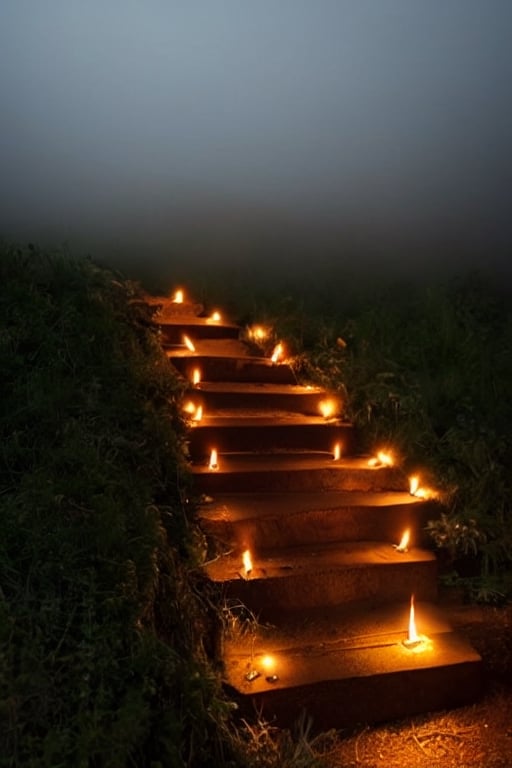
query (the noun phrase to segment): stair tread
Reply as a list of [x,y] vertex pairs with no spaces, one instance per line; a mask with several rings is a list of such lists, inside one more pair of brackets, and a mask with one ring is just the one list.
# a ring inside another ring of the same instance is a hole
[[243,359],[245,363],[248,361],[266,365],[273,367],[279,365],[272,362],[270,358],[254,356],[248,346],[242,341],[235,339],[202,339],[190,338],[196,350],[191,350],[184,345],[169,346],[165,351],[168,358],[181,357],[198,357]]
[[424,548],[412,547],[405,552],[399,552],[390,542],[372,541],[352,541],[348,542],[338,542],[320,543],[313,546],[296,546],[274,550],[270,549],[257,553],[252,553],[253,568],[249,575],[244,574],[241,553],[235,550],[217,558],[204,566],[206,574],[213,581],[222,582],[242,579],[253,582],[258,580],[279,579],[301,576],[307,578],[309,574],[340,569],[354,568],[383,567],[391,565],[406,565],[423,562],[435,562],[436,558],[433,552]]
[[[302,470],[329,469],[334,471],[355,470],[366,471],[371,474],[383,473],[395,468],[384,466],[368,466],[369,456],[349,456],[334,460],[331,452],[294,450],[281,451],[256,453],[256,452],[223,453],[219,455],[218,469],[214,472],[228,475],[238,471],[251,472],[275,472],[283,469],[290,470]],[[196,473],[211,473],[207,461],[193,466],[192,470]]]
[[235,521],[256,518],[270,517],[277,515],[284,517],[290,514],[312,510],[334,510],[347,507],[381,507],[403,505],[409,506],[424,505],[425,501],[416,497],[405,491],[313,491],[299,492],[289,491],[279,492],[268,492],[219,494],[200,500],[200,518],[211,520],[217,519]]
[[164,326],[182,327],[184,328],[188,327],[200,329],[204,327],[215,327],[229,329],[240,329],[239,325],[223,319],[215,320],[210,317],[191,315],[168,314],[158,318],[158,324]]
[[[265,671],[261,664],[262,656],[270,651],[252,654],[248,649],[244,651],[233,644],[224,653],[224,680],[241,693],[250,694],[315,684],[321,682],[388,674],[423,669],[444,668],[454,665],[480,663],[481,658],[464,637],[455,631],[432,632],[415,648],[407,648],[403,642],[407,637],[406,627],[400,631],[365,638],[367,643],[355,640],[353,645],[348,646],[342,642],[318,645],[297,645],[293,647],[272,650],[275,673],[278,678],[275,682],[267,681]],[[249,669],[263,670],[259,677],[250,682],[245,678]]]
[[196,385],[193,389],[200,392],[231,393],[254,393],[255,395],[268,394],[312,395],[325,394],[327,397],[327,392],[321,387],[306,385],[265,382],[242,382],[220,381],[204,381]]
[[325,419],[321,416],[311,415],[288,410],[267,408],[216,408],[214,412],[204,412],[200,422],[192,423],[194,429],[203,426],[224,427],[262,426],[260,427],[283,425],[297,426],[324,425],[338,425],[351,426],[349,422],[345,422],[338,418]]

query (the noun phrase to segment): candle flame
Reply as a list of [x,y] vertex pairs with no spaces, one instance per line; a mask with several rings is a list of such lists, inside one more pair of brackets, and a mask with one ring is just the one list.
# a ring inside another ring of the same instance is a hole
[[416,495],[419,489],[419,478],[416,474],[415,476],[411,476],[409,479],[409,484],[410,494],[414,496],[415,495]]
[[221,320],[221,316],[220,312],[216,311],[215,310],[209,318],[211,321],[218,322]]
[[197,422],[201,421],[203,416],[203,409],[202,405],[199,405],[195,410],[192,416],[192,419]]
[[397,551],[402,552],[407,552],[410,539],[410,530],[406,529],[403,534],[400,541],[399,545],[396,547]]
[[275,667],[276,663],[275,659],[271,654],[267,654],[262,657],[261,662],[263,668],[264,668],[265,672],[269,673],[273,671]]
[[187,401],[183,406],[183,410],[188,413],[191,414],[195,413],[196,409],[196,408],[195,404],[191,401]]
[[324,419],[328,419],[332,417],[334,413],[335,409],[335,403],[331,400],[324,400],[319,403],[319,409]]
[[183,342],[186,347],[191,351],[193,352],[195,351],[195,347],[193,343],[188,336],[184,335],[183,336]]
[[244,551],[242,556],[245,575],[248,576],[252,571],[253,567],[250,550],[248,549]]
[[340,459],[341,455],[341,445],[339,442],[334,445],[333,454],[333,459],[336,461]]
[[412,593],[410,603],[410,610],[408,632],[408,642],[412,643],[416,642],[420,639],[417,633],[416,628],[415,617],[414,596]]
[[394,461],[392,455],[388,452],[383,451],[379,451],[376,456],[370,458],[368,462],[368,466],[374,467],[381,466],[393,466]]
[[210,456],[209,464],[209,468],[210,470],[214,470],[218,469],[218,456],[217,451],[216,449],[212,449]]
[[176,291],[173,300],[174,303],[183,303],[184,298],[184,294],[182,289]]
[[381,464],[382,464],[386,466],[392,466],[393,464],[393,458],[391,454],[383,451],[379,451],[381,452],[378,452],[377,457]]
[[281,360],[284,354],[284,348],[282,343],[280,342],[275,346],[272,354],[271,359],[273,363],[277,363],[280,359]]
[[268,338],[269,333],[268,329],[259,325],[249,327],[248,332],[249,337],[257,341],[262,341]]
[[199,368],[197,368],[193,370],[192,380],[193,384],[193,385],[197,385],[200,383],[201,377],[201,373]]

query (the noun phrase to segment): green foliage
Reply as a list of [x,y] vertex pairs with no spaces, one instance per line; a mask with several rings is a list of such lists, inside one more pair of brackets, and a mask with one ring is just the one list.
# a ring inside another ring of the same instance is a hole
[[135,286],[85,260],[6,246],[0,256],[0,363],[3,381],[0,412],[0,765],[6,768],[151,766],[209,766],[223,753],[222,727],[231,709],[219,693],[219,684],[208,663],[203,646],[210,631],[194,569],[197,563],[186,459],[186,432],[179,405],[182,387],[163,354]]

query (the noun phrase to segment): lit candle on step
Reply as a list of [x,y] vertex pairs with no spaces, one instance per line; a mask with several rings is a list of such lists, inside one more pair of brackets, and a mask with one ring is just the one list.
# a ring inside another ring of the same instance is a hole
[[282,343],[278,343],[274,348],[271,358],[272,363],[277,363],[283,358],[284,352],[284,348]]
[[416,628],[414,594],[411,594],[409,616],[407,639],[402,642],[405,647],[416,652],[427,650],[431,648],[432,644],[429,638],[423,635],[419,635]]
[[340,459],[341,455],[341,445],[339,442],[334,445],[333,453],[333,457],[334,461],[338,461]]
[[214,311],[208,319],[211,321],[216,322],[220,322],[221,318],[221,316],[220,312],[216,311]]
[[189,350],[193,352],[195,351],[195,347],[193,343],[190,338],[186,335],[183,335],[183,343]]
[[200,383],[201,377],[201,373],[199,368],[195,368],[193,371],[192,380],[193,385],[196,386]]
[[333,417],[334,413],[335,406],[333,400],[324,400],[319,403],[320,414],[322,414],[323,418],[327,420]]
[[279,677],[275,673],[276,661],[274,657],[268,654],[267,654],[262,657],[261,664],[264,671],[266,681],[270,683],[274,683],[278,681]]
[[192,416],[192,420],[196,422],[200,422],[202,419],[203,413],[203,409],[202,405],[198,405],[195,411]]
[[253,567],[252,561],[251,554],[249,549],[244,551],[242,556],[244,572],[245,577],[249,577],[252,571]]
[[218,460],[217,451],[216,449],[212,449],[210,456],[209,467],[209,469],[214,471],[218,469]]
[[419,477],[416,475],[409,478],[409,483],[410,493],[413,497],[416,494],[419,488]]
[[408,547],[410,539],[410,530],[408,529],[404,531],[404,532],[398,545],[394,545],[397,552],[401,552],[404,553],[408,551]]
[[183,303],[184,297],[184,295],[183,290],[179,289],[175,293],[173,300],[174,303]]

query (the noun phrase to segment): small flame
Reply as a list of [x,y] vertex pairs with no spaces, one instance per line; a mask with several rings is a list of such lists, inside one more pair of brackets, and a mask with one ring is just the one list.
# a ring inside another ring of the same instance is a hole
[[221,315],[219,311],[214,311],[210,317],[209,319],[212,321],[217,322],[219,322],[221,319]]
[[252,571],[253,567],[250,551],[248,548],[242,555],[244,571],[246,576],[249,576]]
[[269,333],[268,329],[263,326],[257,325],[249,328],[248,331],[249,338],[251,338],[257,341],[262,341],[268,338]]
[[394,461],[392,456],[389,452],[379,451],[375,457],[370,458],[368,462],[368,466],[372,467],[383,466],[393,466]]
[[341,445],[339,442],[334,445],[333,453],[333,457],[334,461],[336,461],[340,459],[341,455]]
[[416,474],[415,476],[411,476],[409,479],[409,487],[410,491],[409,491],[412,496],[416,495],[419,489],[419,478]]
[[407,552],[410,540],[410,529],[406,529],[403,534],[401,538],[400,542],[396,548],[398,552]]
[[192,380],[193,385],[195,386],[199,384],[201,379],[201,373],[199,368],[195,368],[193,371]]
[[418,642],[420,639],[417,633],[416,629],[415,616],[414,599],[414,595],[412,593],[410,604],[410,611],[408,631],[408,642],[411,643]]
[[194,421],[198,422],[202,420],[203,414],[203,409],[202,405],[199,405],[195,410],[192,416],[193,421]]
[[188,336],[184,335],[183,336],[183,342],[186,347],[191,351],[193,352],[195,351],[195,347],[193,343]]
[[212,449],[210,456],[209,465],[209,469],[212,470],[217,470],[218,468],[218,456],[217,451],[216,449]]
[[282,343],[280,342],[275,346],[272,354],[271,359],[273,363],[276,363],[283,358],[284,352],[284,348]]
[[377,457],[381,464],[385,465],[386,466],[392,466],[393,464],[393,458],[391,454],[381,451],[377,453]]
[[261,664],[264,669],[266,673],[271,673],[275,668],[276,662],[274,657],[269,654],[265,654],[261,660]]
[[324,400],[319,403],[319,409],[324,419],[329,419],[334,415],[335,407],[335,403],[331,400]]
[[196,406],[192,401],[188,401],[184,404],[183,409],[184,411],[190,414],[194,414],[196,410]]
[[174,296],[173,301],[175,303],[183,303],[184,297],[184,295],[183,290],[179,289],[181,290],[177,290]]

